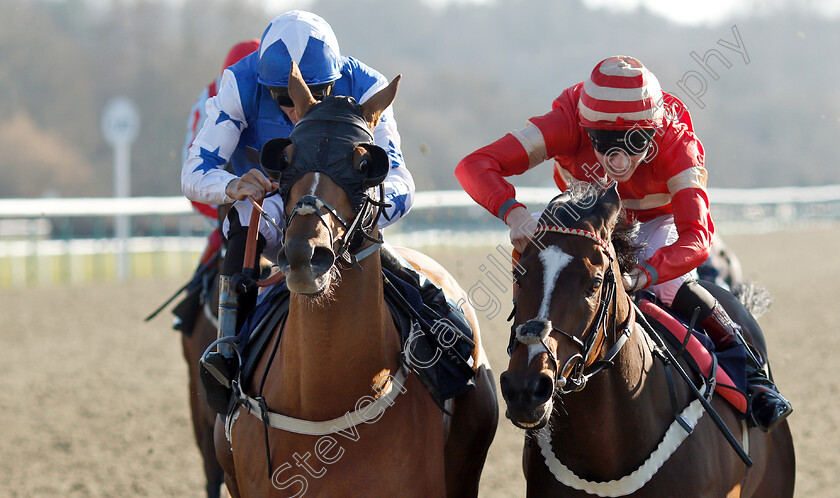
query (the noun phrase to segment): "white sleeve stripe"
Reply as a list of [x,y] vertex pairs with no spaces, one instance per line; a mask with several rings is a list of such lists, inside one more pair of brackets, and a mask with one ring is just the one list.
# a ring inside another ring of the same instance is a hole
[[525,128],[513,131],[510,133],[518,140],[525,150],[529,159],[529,169],[546,160],[546,147],[545,142],[540,130],[529,122]]
[[684,189],[693,188],[704,190],[704,192],[707,182],[707,170],[696,166],[685,170],[673,176],[666,182],[670,193],[673,195]]

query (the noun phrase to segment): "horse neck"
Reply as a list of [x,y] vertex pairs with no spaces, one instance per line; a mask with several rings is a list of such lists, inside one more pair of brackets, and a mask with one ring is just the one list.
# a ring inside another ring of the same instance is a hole
[[[650,389],[649,375],[653,366],[653,359],[642,331],[632,320],[631,305],[620,283],[616,292],[617,310],[607,323],[607,336],[601,348],[600,360],[611,347],[620,333],[628,325],[635,329],[614,360],[614,364],[592,377],[582,391],[563,396],[564,406],[568,415],[562,413],[563,407],[555,404],[552,439],[556,454],[563,455],[561,459],[570,469],[593,471],[602,479],[619,478],[635,469],[639,464],[638,457],[643,448],[655,447],[664,433],[660,412],[663,405],[668,412],[667,390]],[[664,395],[665,399],[658,399],[656,395]]]
[[[338,416],[351,409],[362,396],[374,394],[371,388],[374,378],[384,372],[394,376],[397,369],[400,342],[388,310],[384,304],[380,257],[378,251],[361,262],[363,269],[353,268],[341,271],[340,281],[335,286],[332,297],[318,306],[306,297],[292,295],[289,312],[282,339],[281,350],[273,368],[279,368],[283,385],[280,392],[292,393],[299,392],[299,406],[288,406],[284,408],[315,419]],[[295,397],[284,397],[288,401]]]

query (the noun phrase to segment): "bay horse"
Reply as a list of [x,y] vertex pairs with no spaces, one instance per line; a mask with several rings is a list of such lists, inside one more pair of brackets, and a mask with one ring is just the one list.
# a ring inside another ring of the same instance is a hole
[[221,248],[219,253],[210,261],[214,266],[212,282],[204,289],[201,306],[190,333],[182,333],[182,343],[183,355],[187,363],[190,411],[195,439],[202,457],[206,485],[205,489],[208,498],[218,498],[224,479],[224,473],[217,459],[214,438],[214,430],[217,413],[208,406],[205,391],[199,375],[199,358],[217,338],[217,313],[219,300],[218,277],[223,263]]
[[[675,374],[671,383],[663,361],[657,359],[657,344],[640,328],[641,317],[623,286],[621,275],[635,264],[631,225],[626,223],[615,186],[605,189],[583,184],[583,188],[571,189],[552,200],[541,217],[534,239],[522,254],[515,273],[520,287],[516,306],[508,370],[501,375],[500,386],[507,405],[507,416],[515,426],[526,430],[523,464],[528,496],[750,496],[769,497],[793,495],[795,464],[793,443],[787,420],[769,434],[747,425],[733,408],[719,396],[713,396],[710,404],[752,460],[752,467],[747,467],[695,399],[694,393]],[[706,286],[743,328],[748,341],[766,358],[766,348],[760,328],[747,309],[720,287]],[[694,429],[689,433],[676,422],[676,412]],[[675,401],[669,399],[669,384],[674,384]]]
[[[405,375],[400,365],[401,340],[383,297],[383,277],[378,245],[377,212],[366,209],[370,189],[382,181],[390,167],[384,151],[373,146],[371,132],[383,110],[392,104],[400,77],[360,106],[346,97],[328,97],[316,103],[294,65],[289,90],[299,116],[304,116],[275,159],[285,164],[279,181],[287,216],[283,249],[277,259],[291,294],[286,321],[275,329],[268,343],[278,345],[262,354],[245,393],[262,393],[261,400],[234,409],[225,422],[216,424],[217,453],[225,471],[228,488],[233,496],[390,496],[477,496],[480,474],[498,422],[498,405],[491,371],[482,347],[475,311],[465,303],[464,312],[475,333],[475,388],[447,404],[449,415],[444,414],[415,375]],[[401,249],[399,253],[456,301],[466,301],[466,294],[438,263],[416,251]],[[328,131],[308,136],[304,122]],[[328,167],[338,156],[340,169]],[[371,138],[358,142],[360,133]],[[268,143],[261,154],[266,158]]]

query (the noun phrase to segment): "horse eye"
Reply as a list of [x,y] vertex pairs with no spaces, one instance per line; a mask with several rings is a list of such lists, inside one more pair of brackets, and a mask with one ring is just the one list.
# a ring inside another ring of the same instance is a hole
[[592,297],[600,287],[603,281],[600,277],[596,277],[592,282],[587,290],[585,294],[587,298]]

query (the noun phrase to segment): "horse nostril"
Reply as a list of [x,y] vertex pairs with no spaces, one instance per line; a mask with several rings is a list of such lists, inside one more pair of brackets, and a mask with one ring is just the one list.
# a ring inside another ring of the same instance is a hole
[[509,375],[507,371],[504,371],[500,376],[500,389],[504,392],[509,383]]
[[500,375],[500,388],[502,395],[503,399],[510,404],[511,403],[516,402],[517,399],[521,399],[521,393],[517,393],[513,387],[510,373],[507,370]]
[[539,375],[534,384],[533,399],[538,405],[540,405],[549,400],[553,394],[554,389],[554,384],[551,378],[545,374]]
[[334,253],[329,248],[320,246],[315,246],[310,262],[314,274],[320,275],[330,270],[334,263],[335,259]]

